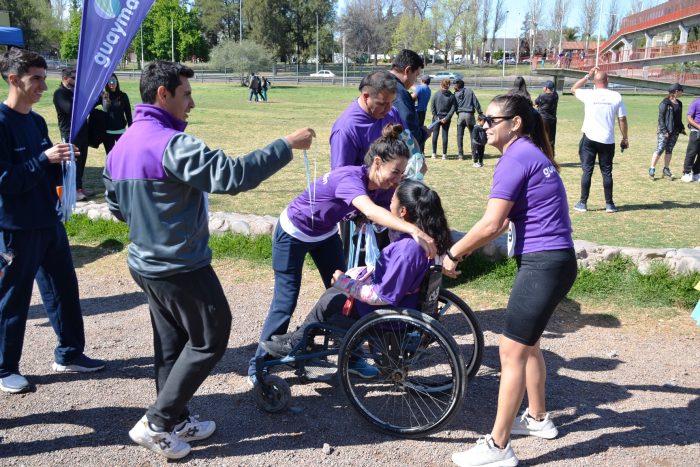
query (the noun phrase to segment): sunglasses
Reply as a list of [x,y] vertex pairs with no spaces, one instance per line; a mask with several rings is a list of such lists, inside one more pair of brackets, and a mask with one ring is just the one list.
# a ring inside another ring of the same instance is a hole
[[493,116],[483,115],[482,118],[484,122],[484,125],[488,124],[489,127],[493,127],[499,123],[506,120],[510,120],[514,118],[515,116],[516,115],[504,116]]
[[115,80],[112,80],[108,81],[108,84],[111,85],[116,85],[117,83],[117,81]]

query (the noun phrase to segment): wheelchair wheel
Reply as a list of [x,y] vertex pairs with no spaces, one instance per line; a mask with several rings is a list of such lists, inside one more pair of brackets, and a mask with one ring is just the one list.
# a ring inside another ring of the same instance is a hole
[[[339,374],[344,391],[354,408],[366,419],[381,431],[409,438],[424,436],[439,430],[458,412],[464,397],[467,382],[466,367],[453,338],[441,324],[429,316],[414,310],[393,310],[387,309],[374,312],[362,318],[347,333],[339,354]],[[356,369],[359,362],[374,366],[375,375],[359,375]]]
[[477,373],[481,364],[484,348],[484,337],[478,319],[473,311],[460,297],[448,290],[440,288],[438,302],[437,319],[452,336],[456,342],[466,367],[468,377],[472,379]]
[[291,391],[288,383],[280,377],[275,375],[267,375],[262,383],[256,384],[254,388],[254,393],[256,405],[263,410],[269,413],[277,413],[287,408],[291,399]]

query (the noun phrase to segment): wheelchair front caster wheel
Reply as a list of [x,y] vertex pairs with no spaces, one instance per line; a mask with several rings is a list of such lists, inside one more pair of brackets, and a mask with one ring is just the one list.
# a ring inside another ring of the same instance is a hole
[[288,383],[283,379],[275,375],[267,375],[262,383],[256,384],[254,388],[254,393],[256,404],[259,408],[269,413],[276,413],[285,410],[288,406],[291,399],[291,391]]

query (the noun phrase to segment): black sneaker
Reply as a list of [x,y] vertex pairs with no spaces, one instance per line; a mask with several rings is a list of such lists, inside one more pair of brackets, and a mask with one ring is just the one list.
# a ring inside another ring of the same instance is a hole
[[291,338],[286,340],[281,340],[273,341],[273,340],[262,342],[261,345],[266,352],[274,357],[280,358],[289,355],[293,349],[291,342]]
[[664,167],[663,170],[663,176],[666,177],[671,178],[673,177],[669,167]]
[[649,168],[648,170],[648,174],[650,178],[654,179],[655,177],[655,168]]

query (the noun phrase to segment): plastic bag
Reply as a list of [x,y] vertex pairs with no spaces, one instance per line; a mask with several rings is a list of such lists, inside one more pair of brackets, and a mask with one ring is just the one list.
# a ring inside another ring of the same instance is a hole
[[[369,267],[374,268],[379,257],[380,253],[375,234],[375,227],[371,224],[365,224],[360,228],[355,244],[351,243],[350,254],[351,261],[348,265],[349,269],[358,267],[359,263],[359,258],[362,248],[363,236],[365,240],[365,264]],[[351,239],[355,231],[354,223],[352,223],[350,231]]]
[[407,146],[409,150],[410,157],[404,174],[406,178],[418,181],[423,181],[423,174],[421,170],[424,164],[424,155],[420,150],[420,146],[409,130],[406,129],[401,133],[400,138]]

